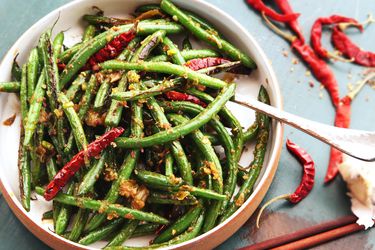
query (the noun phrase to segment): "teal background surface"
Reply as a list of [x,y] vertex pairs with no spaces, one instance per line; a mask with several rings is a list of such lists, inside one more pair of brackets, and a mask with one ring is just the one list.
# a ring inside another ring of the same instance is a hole
[[[260,230],[255,230],[253,217],[237,232],[219,247],[219,249],[235,249],[252,243],[258,242],[328,220],[350,214],[350,202],[346,195],[346,188],[340,177],[326,187],[323,183],[326,168],[328,161],[329,147],[294,129],[286,127],[285,132],[285,138],[289,138],[307,150],[313,157],[316,163],[317,174],[315,187],[309,197],[297,205],[293,206],[286,202],[280,202],[270,207],[264,215]],[[238,21],[254,36],[265,52],[272,64],[282,90],[285,110],[298,115],[327,124],[333,124],[334,111],[326,92],[314,78],[306,73],[307,69],[303,63],[293,64],[293,60],[298,58],[290,49],[289,44],[266,27],[258,14],[248,7],[244,0],[206,0],[226,12]],[[0,0],[0,59],[22,33],[38,20],[52,10],[68,2],[68,0]],[[317,1],[305,0],[289,0],[295,11],[301,13],[300,22],[303,27],[304,33],[308,40],[311,26],[317,17],[339,14],[355,18],[361,21],[365,19],[369,13],[375,13],[375,2],[371,0],[321,0]],[[46,245],[30,233],[14,215],[0,193],[0,249],[49,249]],[[284,146],[276,177],[265,199],[265,201],[280,194],[293,192],[300,180],[301,168],[297,161],[286,151]],[[375,130],[375,90],[367,86],[354,101],[352,107],[352,128],[370,130]],[[320,246],[315,249],[375,249],[375,230],[369,230],[346,237]],[[339,62],[330,64],[338,80],[340,87],[341,96],[347,93],[347,85],[355,82],[361,78],[360,74],[366,68]],[[348,33],[363,49],[375,51],[374,41],[375,35],[375,24],[366,28],[363,34],[351,29]],[[327,30],[323,37],[324,45],[332,50]],[[310,86],[311,81],[314,86]]]

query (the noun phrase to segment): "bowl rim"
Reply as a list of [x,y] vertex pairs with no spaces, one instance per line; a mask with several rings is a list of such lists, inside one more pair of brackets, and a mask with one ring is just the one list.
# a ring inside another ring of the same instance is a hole
[[[256,187],[251,195],[238,210],[234,213],[222,223],[205,233],[188,241],[167,247],[169,249],[185,248],[220,230],[232,221],[236,217],[244,212],[250,203],[255,199],[259,204],[268,190],[277,169],[282,148],[284,129],[282,123],[275,121],[274,128],[275,133],[273,133],[274,145],[273,153],[270,155],[268,163],[264,172]],[[28,230],[41,240],[48,245],[57,249],[63,249],[67,246],[77,249],[95,249],[95,248],[79,244],[66,239],[58,235],[51,231],[45,229],[31,219],[13,193],[8,191],[11,188],[2,181],[2,174],[0,171],[0,190],[11,209],[16,216]],[[193,0],[206,8],[210,8],[231,21],[236,27],[242,33],[250,40],[255,49],[265,61],[264,68],[269,73],[268,82],[273,84],[275,88],[273,91],[275,101],[271,104],[279,109],[283,109],[281,90],[274,71],[268,58],[258,43],[254,38],[238,21],[222,10],[214,5],[203,0]],[[40,25],[51,17],[56,16],[60,12],[82,3],[92,1],[90,0],[77,0],[67,3],[51,11],[37,21],[20,36],[7,51],[0,62],[0,69],[10,53],[17,50],[16,45],[18,41],[23,39],[36,27]],[[219,240],[221,243],[227,239]],[[247,221],[243,221],[240,226]],[[236,232],[235,230],[232,235]]]

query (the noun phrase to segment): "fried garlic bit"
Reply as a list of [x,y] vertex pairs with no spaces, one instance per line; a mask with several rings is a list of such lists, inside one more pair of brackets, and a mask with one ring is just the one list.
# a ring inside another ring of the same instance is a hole
[[149,195],[149,191],[148,190],[144,185],[140,185],[134,180],[124,180],[120,182],[119,193],[120,195],[130,199],[131,201],[131,207],[134,209],[138,209],[138,210],[142,209],[145,205],[145,203]]

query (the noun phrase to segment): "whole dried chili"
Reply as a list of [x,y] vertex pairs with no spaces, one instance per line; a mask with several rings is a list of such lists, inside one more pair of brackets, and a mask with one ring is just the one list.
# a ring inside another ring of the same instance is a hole
[[[360,91],[366,83],[370,80],[375,77],[375,73],[373,73],[368,75],[358,84],[356,88],[340,100],[340,103],[336,110],[335,122],[335,126],[343,128],[349,128],[350,124],[351,110],[351,102]],[[343,161],[343,153],[335,148],[331,148],[329,164],[327,170],[324,182],[327,183],[333,180],[337,176],[338,172],[338,167]]]
[[[131,40],[132,41],[136,35],[138,22],[136,22],[132,28],[126,32],[121,34],[116,37],[101,49],[93,55],[90,58],[86,64],[81,70],[91,70],[91,69],[95,71],[99,70],[97,66],[100,63],[108,60],[113,59],[119,55]],[[66,67],[65,63],[58,63],[58,67],[60,71],[64,70]]]
[[119,35],[110,42],[103,48],[101,49],[89,59],[84,68],[89,69],[98,70],[97,64],[108,60],[113,59],[119,55],[131,40],[133,40],[136,35],[137,31],[137,26],[138,22],[136,22],[132,28],[126,32],[123,33]]
[[[336,110],[335,122],[334,124],[336,127],[347,128],[349,127],[350,123],[351,107],[351,103],[352,99],[347,96],[344,96],[340,101],[340,103]],[[343,161],[343,153],[335,148],[332,147],[330,151],[330,157],[328,166],[324,182],[327,183],[331,181],[337,176],[338,172],[338,167]]]
[[302,200],[309,194],[312,189],[314,185],[315,171],[314,162],[310,155],[303,149],[296,144],[287,139],[286,144],[287,148],[299,161],[303,166],[303,175],[300,184],[297,188],[294,193],[281,195],[272,199],[264,204],[262,208],[261,208],[257,217],[257,227],[259,227],[259,220],[262,213],[264,209],[272,203],[278,200],[285,199],[294,204],[298,203]]
[[207,104],[203,102],[198,98],[192,95],[175,91],[168,91],[170,92],[166,92],[165,95],[169,100],[176,101],[186,101],[194,103],[206,108]]
[[307,64],[318,81],[326,88],[330,95],[333,104],[336,108],[338,106],[340,101],[338,84],[336,79],[332,71],[329,67],[327,63],[318,57],[312,48],[308,45],[304,43],[295,36],[290,35],[286,34],[278,29],[275,25],[271,23],[269,19],[263,14],[263,17],[270,28],[278,34],[283,37],[287,40],[291,42],[291,46],[296,50],[306,64]]
[[331,40],[335,48],[346,57],[353,60],[353,62],[366,67],[375,67],[375,53],[369,51],[365,51],[360,48],[350,40],[348,36],[339,28],[341,26],[336,26],[333,30],[331,38]]
[[313,49],[309,45],[301,43],[298,39],[292,42],[292,46],[299,54],[306,64],[307,64],[318,81],[326,88],[330,95],[333,105],[337,108],[339,104],[340,99],[339,94],[339,90],[337,81],[332,71],[329,67],[327,63],[319,58],[315,53]]
[[124,129],[120,127],[118,128],[114,128],[107,132],[99,138],[94,141],[87,146],[87,149],[81,151],[73,157],[71,161],[66,164],[54,177],[51,182],[47,186],[44,194],[44,198],[48,201],[54,198],[61,189],[66,185],[69,180],[81,167],[85,165],[85,160],[89,158],[97,156],[99,154],[107,147],[118,137],[123,133]]
[[361,30],[363,29],[362,25],[359,25],[358,23],[355,19],[337,15],[333,15],[329,17],[321,17],[316,20],[313,25],[311,31],[311,36],[310,38],[312,47],[314,50],[321,58],[326,59],[331,58],[339,60],[342,60],[346,61],[345,59],[333,53],[328,51],[324,48],[323,47],[321,43],[323,25],[329,25],[341,23],[346,23],[357,24],[358,26]]
[[247,0],[247,3],[252,6],[255,10],[257,10],[262,13],[263,13],[267,16],[276,21],[283,22],[287,22],[295,20],[299,17],[300,14],[296,13],[280,14],[275,11],[264,4],[262,0]]
[[206,58],[198,58],[190,60],[189,61],[185,63],[185,66],[195,71],[201,70],[202,69],[219,65],[227,63],[231,62],[230,61],[226,59],[217,57],[208,57]]
[[[226,59],[217,57],[208,57],[206,58],[200,58],[189,60],[189,61],[185,63],[185,66],[195,71],[224,64],[229,63],[230,63],[230,61]],[[207,107],[207,104],[203,102],[198,98],[192,95],[175,91],[170,91],[165,93],[165,95],[169,100],[176,101],[186,101],[194,103],[199,105],[203,107]]]
[[[303,43],[305,42],[305,39],[303,35],[301,27],[299,24],[297,19],[294,20],[290,21],[287,22],[287,23],[291,30],[294,31],[300,41]],[[290,5],[288,0],[275,0],[275,3],[281,11],[285,14],[290,14],[294,13]]]

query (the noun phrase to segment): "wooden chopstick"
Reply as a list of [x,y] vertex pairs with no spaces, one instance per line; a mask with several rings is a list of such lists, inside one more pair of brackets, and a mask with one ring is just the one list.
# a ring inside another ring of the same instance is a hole
[[297,231],[289,234],[284,235],[268,240],[248,246],[242,248],[239,250],[257,250],[268,249],[277,247],[306,238],[337,228],[339,228],[356,222],[357,218],[353,215],[349,215],[351,216],[347,216],[320,224],[303,229]]
[[354,223],[337,228],[336,228],[326,232],[314,235],[310,237],[289,243],[272,249],[277,250],[286,250],[284,249],[293,250],[306,249],[326,242],[331,241],[350,234],[356,232],[360,231],[365,229],[366,228],[355,223]]

